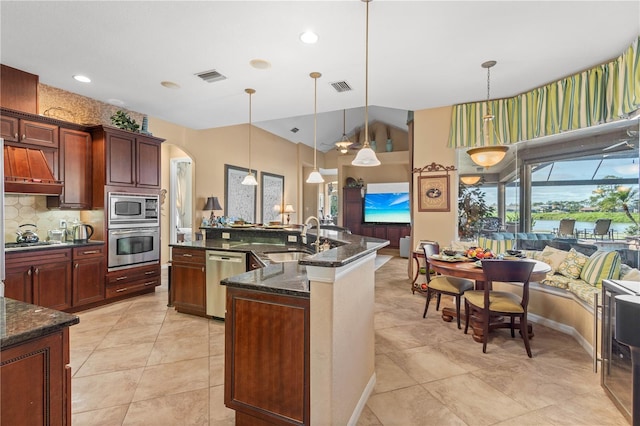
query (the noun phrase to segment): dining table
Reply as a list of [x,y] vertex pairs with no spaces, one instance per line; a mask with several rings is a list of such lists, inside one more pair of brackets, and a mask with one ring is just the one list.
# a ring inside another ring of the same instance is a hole
[[[474,259],[470,259],[463,257],[452,257],[436,255],[429,257],[428,262],[432,270],[439,274],[469,279],[475,281],[475,290],[483,290],[487,284],[487,280],[480,263]],[[521,261],[527,261],[536,262],[530,277],[531,282],[538,281],[542,281],[551,270],[550,266],[543,262],[531,259],[522,258]],[[483,343],[483,323],[484,319],[473,317],[469,323],[473,331],[472,337],[477,343]],[[455,308],[445,307],[442,310],[442,321],[451,322],[457,315]],[[492,315],[490,328],[504,328],[502,317]],[[528,324],[529,338],[533,337],[533,329],[530,323]],[[461,319],[465,320],[465,312],[460,312]]]

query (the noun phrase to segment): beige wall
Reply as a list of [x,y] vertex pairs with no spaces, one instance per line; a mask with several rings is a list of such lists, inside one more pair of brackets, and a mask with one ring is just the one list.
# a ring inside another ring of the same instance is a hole
[[[456,165],[457,158],[455,150],[447,147],[451,114],[451,107],[438,108],[416,111],[414,115],[414,168],[421,168],[434,162],[446,166]],[[450,212],[418,212],[418,174],[414,174],[414,192],[412,201],[414,208],[412,233],[414,241],[421,239],[428,239],[438,241],[442,247],[448,245],[457,238],[457,208],[458,186],[457,172],[450,172]]]

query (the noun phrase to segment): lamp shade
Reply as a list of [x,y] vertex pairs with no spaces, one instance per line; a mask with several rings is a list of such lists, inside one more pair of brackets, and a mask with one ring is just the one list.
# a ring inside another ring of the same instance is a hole
[[295,213],[295,211],[292,205],[291,204],[287,204],[285,207],[284,212],[287,213]]
[[241,183],[243,185],[256,186],[259,184],[258,183],[253,174],[249,173],[245,176],[245,177]]
[[374,151],[370,147],[366,146],[361,149],[358,152],[355,159],[350,163],[355,166],[369,167],[376,166],[380,165],[381,163],[376,156]]
[[315,170],[310,173],[310,174],[306,181],[306,183],[316,184],[323,183],[324,183],[324,180],[320,173],[316,170]]
[[469,154],[473,162],[480,166],[485,167],[489,167],[493,166],[497,164],[505,158],[508,147],[504,146],[490,146],[488,147],[484,147],[474,148],[467,151],[467,154]]
[[204,210],[222,210],[222,208],[219,202],[218,197],[208,197],[205,205],[203,209]]
[[481,178],[481,176],[461,176],[460,179],[460,181],[467,185],[473,185],[479,182]]

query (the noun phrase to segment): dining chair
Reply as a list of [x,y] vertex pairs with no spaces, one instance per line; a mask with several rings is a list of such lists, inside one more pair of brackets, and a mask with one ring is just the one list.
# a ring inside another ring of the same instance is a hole
[[427,283],[427,291],[426,300],[423,318],[426,318],[429,304],[433,294],[437,295],[436,309],[438,312],[442,294],[453,296],[455,298],[457,318],[457,323],[458,329],[461,329],[460,315],[461,297],[465,292],[474,288],[474,281],[467,279],[443,275],[437,275],[432,278],[429,272],[430,266],[429,261],[429,257],[433,255],[439,254],[439,245],[436,243],[426,243],[422,246],[424,251]]
[[[486,353],[490,324],[491,315],[510,316],[510,323],[499,323],[493,328],[504,328],[509,327],[511,331],[511,338],[515,337],[515,318],[519,318],[519,326],[528,357],[532,357],[529,341],[527,317],[527,309],[529,298],[529,281],[535,262],[523,260],[494,260],[482,260],[482,266],[485,277],[484,289],[465,292],[465,334],[467,333],[471,316],[476,313],[482,316],[483,330],[483,353]],[[495,281],[517,283],[523,283],[521,297],[511,292],[492,291],[492,283]]]
[[596,219],[595,226],[593,230],[593,237],[596,238],[600,236],[603,240],[605,235],[611,239],[612,235],[610,228],[612,220],[610,219]]

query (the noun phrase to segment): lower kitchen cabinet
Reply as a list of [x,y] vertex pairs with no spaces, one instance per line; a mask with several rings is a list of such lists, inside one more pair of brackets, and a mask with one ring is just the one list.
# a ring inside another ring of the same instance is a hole
[[160,285],[160,264],[129,268],[113,272],[108,272],[106,282],[107,282],[105,294],[106,299],[120,297],[132,294],[140,294],[155,291],[155,287]]
[[224,402],[227,407],[236,410],[236,425],[277,424],[297,425],[310,424],[310,299],[278,294],[227,287],[227,310],[225,326],[225,359]]
[[71,249],[52,249],[32,252],[6,254],[6,265],[5,296],[28,303],[31,303],[58,310],[64,310],[72,307]]
[[206,316],[206,251],[202,250],[177,247],[172,247],[171,288],[171,297],[175,309],[179,312],[202,316]]
[[105,299],[105,268],[104,245],[98,246],[79,247],[73,249],[73,306],[75,307],[95,302],[98,302]]

